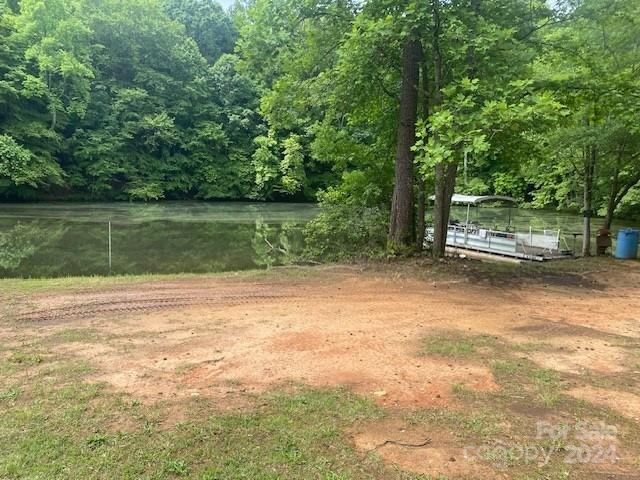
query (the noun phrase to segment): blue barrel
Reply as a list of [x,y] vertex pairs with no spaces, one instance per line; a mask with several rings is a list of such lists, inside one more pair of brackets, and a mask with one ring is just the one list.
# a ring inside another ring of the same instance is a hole
[[628,228],[618,232],[617,245],[616,244],[615,258],[620,259],[636,259],[638,250],[639,238],[640,230]]

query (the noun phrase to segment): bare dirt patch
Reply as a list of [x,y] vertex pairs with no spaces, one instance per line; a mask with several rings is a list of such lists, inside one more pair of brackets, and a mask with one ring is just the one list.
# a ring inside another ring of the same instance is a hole
[[[302,278],[257,281],[239,278],[192,278],[175,281],[153,281],[104,290],[33,296],[22,307],[16,306],[12,331],[16,334],[50,338],[72,331],[74,342],[51,347],[90,360],[97,369],[96,377],[145,400],[203,395],[225,398],[260,392],[284,382],[300,382],[315,386],[345,385],[383,405],[409,407],[442,406],[452,402],[451,385],[462,385],[478,391],[493,391],[497,387],[489,369],[469,359],[452,361],[434,356],[422,356],[420,340],[435,330],[450,329],[465,333],[494,335],[510,342],[544,342],[563,349],[522,354],[546,367],[578,374],[584,367],[602,373],[615,373],[624,369],[626,351],[612,345],[614,341],[635,341],[636,330],[628,322],[640,309],[636,291],[627,287],[597,290],[597,294],[570,286],[542,285],[510,289],[474,283],[459,278],[449,281],[425,279],[340,267],[322,269],[318,275]],[[93,339],[83,343],[82,329],[90,329]],[[100,347],[94,341],[102,333],[108,340]],[[12,340],[12,333],[3,333],[3,342]]]
[[[110,321],[110,331],[122,337],[110,343],[117,347],[113,355],[94,355],[87,349],[90,360],[99,365],[98,378],[141,397],[208,395],[224,398],[239,389],[252,393],[262,392],[277,384],[292,381],[317,386],[347,385],[355,391],[373,397],[381,404],[411,406],[444,405],[450,397],[450,386],[455,383],[481,390],[495,389],[491,374],[485,367],[418,356],[424,327],[398,317],[391,328],[387,317],[392,314],[388,299],[372,292],[354,302],[348,298],[334,298],[328,290],[322,296],[317,292],[303,301],[279,302],[263,301],[250,305],[211,309],[192,307],[177,311],[156,312]],[[138,336],[126,344],[126,332]]]
[[583,386],[571,390],[567,393],[576,398],[584,400],[597,405],[607,407],[624,415],[636,421],[640,421],[640,396],[628,392],[612,390],[587,386]]
[[465,452],[458,439],[445,430],[432,428],[420,425],[408,425],[397,418],[358,426],[351,434],[352,441],[360,451],[367,453],[375,452],[383,458],[386,463],[396,465],[404,470],[434,477],[443,476],[447,478],[464,476],[464,478],[505,478],[502,474],[477,461],[472,461],[465,457]]
[[601,374],[612,374],[624,372],[629,370],[629,365],[627,361],[628,353],[624,348],[614,345],[610,341],[580,336],[559,339],[554,339],[553,343],[557,349],[551,353],[547,351],[534,352],[529,354],[530,358],[543,367],[557,370],[566,373],[581,374],[588,370],[594,371]]

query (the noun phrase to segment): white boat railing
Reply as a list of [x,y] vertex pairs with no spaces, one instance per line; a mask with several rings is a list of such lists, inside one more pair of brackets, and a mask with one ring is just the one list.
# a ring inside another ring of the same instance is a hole
[[[548,254],[552,255],[560,252],[560,230],[535,230],[530,227],[529,232],[518,233],[484,228],[472,224],[470,225],[448,225],[447,245],[465,248],[474,248],[499,253],[522,253],[530,255]],[[431,228],[428,234],[432,234]]]
[[530,248],[536,248],[551,253],[556,252],[560,250],[560,230],[548,230],[534,231],[530,226],[529,233],[518,234],[518,242],[522,247],[523,249]]

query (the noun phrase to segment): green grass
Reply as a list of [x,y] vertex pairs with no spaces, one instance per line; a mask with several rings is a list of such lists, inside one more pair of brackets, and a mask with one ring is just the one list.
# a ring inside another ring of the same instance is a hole
[[522,395],[528,396],[530,394],[534,396],[530,399],[547,407],[552,407],[557,405],[562,399],[562,391],[564,387],[561,379],[561,375],[556,371],[550,369],[540,368],[530,361],[525,359],[509,359],[505,360],[496,360],[491,365],[492,371],[498,383],[502,384],[504,392],[513,396]]
[[0,391],[0,402],[5,401],[14,400],[19,397],[20,393],[21,393],[20,389],[14,387],[9,389],[5,391]]
[[184,279],[211,278],[248,279],[293,279],[310,278],[336,267],[331,265],[325,267],[307,266],[285,266],[268,269],[261,269],[231,272],[214,272],[202,274],[183,273],[179,274],[150,274],[128,275],[98,276],[75,276],[52,278],[12,278],[0,279],[0,292],[10,298],[14,295],[26,295],[45,292],[51,293],[97,289],[156,281],[168,281]]
[[0,291],[7,294],[26,294],[44,292],[51,293],[70,290],[100,288],[115,286],[154,280],[181,278],[181,276],[145,275],[133,275],[129,276],[109,276],[73,277],[68,277],[37,279],[0,279]]
[[61,330],[49,336],[48,341],[56,344],[63,343],[72,343],[76,342],[89,343],[101,343],[109,340],[109,336],[98,330],[93,328],[71,328],[67,329]]
[[474,389],[466,385],[462,384],[453,384],[451,388],[452,394],[456,397],[460,399],[470,398],[474,398],[477,393]]
[[[146,405],[127,395],[114,393],[103,384],[87,382],[86,376],[90,371],[86,364],[60,359],[55,363],[43,365],[36,373],[22,376],[21,372],[31,366],[26,362],[12,363],[21,384],[4,376],[0,381],[0,478],[58,479],[77,478],[90,479],[131,478],[165,479],[184,478],[209,479],[369,479],[373,478],[416,479],[421,477],[387,468],[379,458],[357,452],[344,433],[358,421],[375,421],[385,414],[371,402],[344,389],[315,390],[304,387],[290,386],[255,398],[255,407],[220,414],[215,401],[200,397],[177,402],[164,402]],[[170,418],[174,410],[185,412],[185,420],[173,425]]]
[[438,408],[436,409],[418,410],[407,415],[406,420],[409,425],[425,424],[425,423],[449,429],[457,436],[466,440],[473,439],[477,441],[487,440],[493,438],[502,433],[502,423],[505,419],[504,415],[500,412],[489,408],[478,408],[471,412],[467,412]]
[[[479,363],[489,367],[504,394],[521,397],[525,396],[534,403],[539,403],[547,407],[551,407],[559,403],[562,398],[563,385],[560,374],[554,370],[539,368],[532,362],[517,355],[518,353],[549,348],[546,344],[539,342],[520,343],[512,344],[489,335],[469,335],[459,331],[441,331],[428,336],[423,342],[422,354],[439,356]],[[461,400],[474,398],[477,394],[466,385],[452,385],[452,394]]]
[[494,337],[486,335],[476,336],[467,336],[455,331],[438,332],[424,340],[423,354],[438,355],[453,358],[467,358],[476,353],[479,348],[486,347],[492,347],[495,343]]
[[26,365],[31,366],[40,364],[43,362],[43,358],[39,354],[31,353],[27,353],[16,351],[9,356],[7,361],[13,364]]

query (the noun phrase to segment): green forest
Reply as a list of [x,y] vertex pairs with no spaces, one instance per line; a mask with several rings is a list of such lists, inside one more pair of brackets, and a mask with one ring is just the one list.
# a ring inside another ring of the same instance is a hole
[[435,252],[442,250],[452,193],[508,195],[533,208],[556,208],[604,218],[607,227],[615,215],[630,217],[640,215],[640,0],[247,0],[226,9],[213,0],[0,0],[0,197],[6,200],[157,200],[164,199],[318,201],[323,211],[307,230],[322,255],[357,247],[377,249],[383,242],[397,250],[422,243],[427,204],[434,195]]

